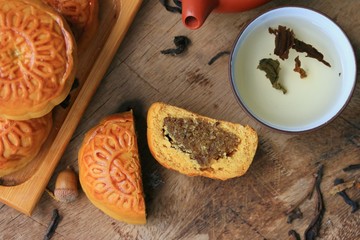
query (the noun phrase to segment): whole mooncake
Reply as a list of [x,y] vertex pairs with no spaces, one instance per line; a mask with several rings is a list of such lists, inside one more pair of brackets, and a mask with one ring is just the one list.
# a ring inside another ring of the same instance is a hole
[[40,1],[34,0],[0,0],[0,117],[16,120],[24,120],[41,117],[48,113],[66,98],[74,81],[76,61],[76,43],[68,25],[64,19],[54,10]]
[[35,158],[49,134],[52,126],[52,116],[51,113],[39,118],[21,121],[4,119],[0,117],[0,177],[10,174],[22,168]]
[[88,43],[90,42],[97,30],[98,26],[98,13],[99,7],[98,0],[41,0],[58,11],[59,13],[63,15],[68,22],[75,35],[76,39],[78,39],[78,50],[82,51],[86,48]]
[[94,205],[108,215],[118,220],[133,224],[146,224],[145,204],[143,194],[140,163],[139,159],[137,143],[132,112],[126,112],[107,117],[103,120],[86,134],[78,154],[79,174],[80,183],[85,194]]

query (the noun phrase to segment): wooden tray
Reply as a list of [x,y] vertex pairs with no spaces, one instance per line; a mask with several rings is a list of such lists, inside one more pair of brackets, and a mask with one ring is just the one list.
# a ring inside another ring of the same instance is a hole
[[54,125],[49,137],[43,146],[38,156],[30,164],[20,171],[4,177],[0,179],[0,201],[12,207],[25,214],[30,216],[44,191],[47,184],[67,146],[87,106],[100,83],[116,52],[136,14],[141,4],[142,0],[99,0],[100,5],[99,14],[99,28],[96,35],[84,52],[79,58],[78,71],[76,76],[79,82],[79,86],[70,93],[70,104],[65,108],[59,106],[54,109],[53,113]]

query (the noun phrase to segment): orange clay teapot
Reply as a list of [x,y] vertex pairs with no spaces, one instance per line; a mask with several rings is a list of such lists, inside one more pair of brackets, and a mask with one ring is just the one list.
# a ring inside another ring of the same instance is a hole
[[217,12],[224,13],[239,12],[248,10],[257,7],[270,1],[271,0],[182,0],[182,20],[184,25],[188,28],[192,29],[196,29],[200,28],[203,24],[207,17],[213,10]]

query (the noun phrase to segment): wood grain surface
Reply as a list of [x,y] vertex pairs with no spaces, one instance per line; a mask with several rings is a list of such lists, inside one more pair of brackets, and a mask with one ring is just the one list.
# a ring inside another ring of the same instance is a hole
[[[342,239],[349,240],[360,239],[360,211],[351,214],[351,208],[338,196],[333,196],[329,192],[336,177],[359,181],[360,171],[342,172],[343,167],[360,163],[360,89],[358,84],[348,105],[338,118],[323,128],[304,134],[283,134],[259,125],[243,111],[236,101],[231,89],[228,72],[228,56],[223,56],[210,66],[207,62],[220,51],[229,51],[244,24],[260,13],[274,7],[293,5],[309,7],[327,15],[341,27],[350,39],[356,53],[358,67],[360,51],[360,1],[348,0],[339,1],[325,0],[275,0],[259,8],[242,13],[224,14],[212,14],[199,30],[191,31],[182,26],[180,14],[168,13],[158,0],[144,0],[139,12],[114,58],[102,82],[82,118],[48,184],[48,189],[53,189],[57,173],[69,164],[77,170],[77,153],[85,133],[107,115],[132,109],[135,115],[146,198],[147,224],[143,226],[133,226],[112,219],[93,206],[82,192],[75,202],[68,204],[56,202],[47,193],[43,194],[31,217],[25,215],[6,205],[0,204],[0,239],[43,239],[54,208],[59,209],[62,219],[52,239],[192,239],[196,240],[215,239],[242,239],[246,240],[289,239],[288,231],[293,228],[302,236],[315,214],[315,196],[301,204],[302,217],[288,224],[284,213],[303,197],[311,186],[318,164],[324,164],[324,174],[321,186],[326,210],[321,226],[319,239]],[[200,177],[188,177],[162,167],[151,156],[146,141],[146,115],[148,107],[155,101],[163,101],[214,118],[251,125],[259,133],[259,146],[252,165],[246,175],[226,181],[218,181]],[[173,46],[173,36],[186,35],[191,39],[192,43],[184,54],[175,57],[162,55],[160,51]],[[360,202],[359,189],[352,188],[346,191],[352,199]]]
[[[141,0],[129,2],[124,2],[124,0],[109,0],[103,1],[99,12],[100,18],[97,35],[93,36],[93,43],[78,47],[86,48],[86,52],[78,55],[78,61],[76,75],[77,87],[69,93],[69,100],[66,107],[58,106],[52,111],[53,117],[53,126],[48,138],[47,138],[40,151],[33,161],[24,168],[6,176],[0,178],[0,201],[10,206],[27,215],[31,215],[34,209],[45,189],[47,184],[68,144],[84,112],[107,70],[117,49],[124,37],[141,3]],[[23,195],[27,196],[26,200]]]

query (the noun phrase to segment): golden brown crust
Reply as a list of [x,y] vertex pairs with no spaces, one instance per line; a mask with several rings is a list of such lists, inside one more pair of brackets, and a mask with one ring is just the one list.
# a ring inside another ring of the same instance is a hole
[[107,117],[96,126],[87,132],[78,154],[79,172],[80,183],[83,190],[91,202],[105,213],[118,220],[133,224],[146,224],[145,204],[143,195],[140,163],[138,153],[137,141],[136,137],[132,112],[117,114]]
[[50,113],[43,117],[35,119],[21,121],[11,120],[0,118],[0,177],[10,174],[24,167],[35,158],[49,134],[52,126],[52,114]]
[[41,0],[46,3],[55,9],[66,18],[69,23],[72,30],[76,36],[78,44],[78,49],[80,53],[84,51],[89,43],[93,38],[98,28],[98,17],[99,7],[98,0]]
[[0,50],[1,54],[1,60],[0,67],[1,71],[0,82],[0,116],[5,118],[17,120],[24,120],[41,117],[48,113],[66,98],[74,81],[77,61],[76,56],[76,43],[68,25],[64,19],[52,9],[39,1],[21,0],[0,0],[0,12],[3,17],[7,19],[1,27],[0,32],[3,37]]
[[[258,142],[258,138],[256,132],[251,127],[242,125],[213,119],[193,113],[183,109],[163,103],[158,102],[153,104],[148,110],[147,121],[148,125],[147,132],[148,145],[151,152],[155,159],[162,165],[167,168],[172,169],[189,176],[203,176],[211,178],[224,180],[245,174],[249,167],[252,161],[256,151]],[[163,135],[164,117],[192,118],[199,119],[213,123],[217,122],[219,127],[226,131],[234,134],[239,137],[240,141],[235,153],[230,156],[223,157],[217,160],[212,161],[210,167],[203,169],[201,165],[195,160],[191,159],[189,155],[176,148],[172,147],[168,139]]]

